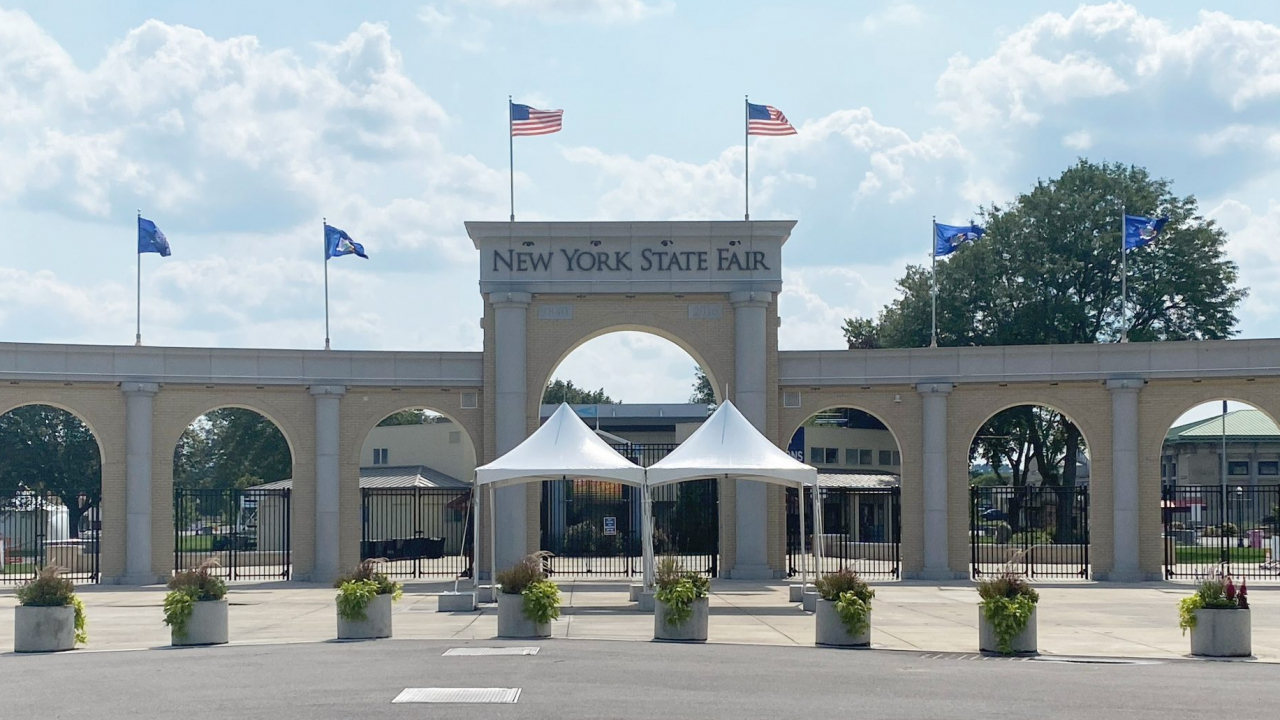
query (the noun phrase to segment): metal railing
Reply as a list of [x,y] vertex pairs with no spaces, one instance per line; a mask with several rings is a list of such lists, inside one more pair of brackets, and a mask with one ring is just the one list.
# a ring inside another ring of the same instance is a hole
[[42,493],[20,492],[10,496],[0,496],[0,585],[19,584],[34,578],[41,569],[52,566],[62,568],[62,576],[73,581],[95,583],[100,581],[100,542],[102,525],[100,504],[85,496],[77,497],[74,509],[58,496]]
[[218,563],[217,574],[231,580],[254,579],[288,579],[291,574],[291,539],[290,522],[291,490],[174,488],[174,571],[193,569],[212,559]]
[[437,577],[447,578],[472,577],[473,540],[470,490],[433,488],[366,488],[361,490],[361,508],[362,524],[361,559],[384,558],[380,571],[392,577],[418,578]]
[[1034,578],[1088,579],[1090,570],[1089,547],[1089,489],[1085,487],[1021,486],[978,486],[970,488],[970,529],[971,571],[974,579],[1008,570]]
[[1280,484],[1274,485],[1242,486],[1200,485],[1163,487],[1161,506],[1163,533],[1165,577],[1170,579],[1199,578],[1217,569],[1241,578],[1280,580]]
[[799,494],[795,488],[786,490],[788,576],[800,576],[805,569],[830,573],[845,568],[851,569],[866,577],[899,579],[901,575],[900,550],[901,511],[900,488],[822,488],[823,533],[819,536],[822,559],[820,568],[813,564],[814,525],[812,514],[812,488],[806,488],[804,495],[806,526],[802,545],[799,518]]

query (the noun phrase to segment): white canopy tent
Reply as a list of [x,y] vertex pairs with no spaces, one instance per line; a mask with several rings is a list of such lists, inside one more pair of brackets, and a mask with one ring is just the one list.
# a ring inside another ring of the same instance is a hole
[[[492,462],[476,469],[476,500],[474,504],[474,547],[479,547],[480,505],[480,486],[490,486],[490,502],[495,506],[492,489],[524,483],[566,479],[587,479],[617,482],[643,488],[645,483],[645,470],[622,456],[602,439],[566,404],[561,404],[546,422],[520,444]],[[642,521],[646,531],[643,536],[645,558],[652,558],[652,534],[648,532],[650,507],[647,498],[643,505]],[[491,523],[490,546],[491,572],[496,572],[495,523]],[[477,569],[475,581],[479,586]]]
[[[805,535],[803,488],[807,486],[815,488],[812,496],[816,530],[820,521],[816,469],[795,459],[768,440],[727,400],[692,434],[678,447],[665,457],[646,469],[646,483],[648,487],[711,477],[744,479],[798,487],[799,491],[800,531],[802,554]],[[815,541],[812,546],[819,566],[821,554],[820,544]],[[809,583],[807,562],[802,569],[802,582]],[[651,536],[652,529],[646,526],[646,537]],[[647,567],[646,581],[651,572]]]

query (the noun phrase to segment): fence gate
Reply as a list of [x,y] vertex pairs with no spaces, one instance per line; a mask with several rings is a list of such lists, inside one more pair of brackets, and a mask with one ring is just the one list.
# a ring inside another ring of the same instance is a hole
[[1033,578],[1072,578],[1087,579],[1089,575],[1089,495],[1087,487],[1002,486],[978,486],[971,488],[970,520],[971,570],[974,578],[1000,573],[1006,569]]
[[[823,488],[821,499],[824,526],[821,538],[822,572],[830,573],[848,567],[867,577],[900,579],[900,488],[889,488]],[[788,488],[786,492],[788,567],[789,576],[801,575],[806,563],[810,572],[814,572],[812,549],[814,525],[812,515],[812,488],[806,488],[804,495],[806,528],[802,546],[797,488]]]
[[211,558],[219,564],[218,574],[230,580],[253,579],[289,579],[291,572],[290,530],[290,511],[291,489],[206,489],[174,488],[174,521],[175,527],[174,562],[175,572],[195,568]]
[[377,558],[386,559],[380,570],[392,577],[421,578],[433,577],[444,578],[471,577],[473,550],[471,490],[437,488],[363,488],[361,492],[362,535],[361,559]]
[[545,563],[550,575],[632,576],[640,572],[642,551],[641,489],[613,482],[577,479],[544,482],[541,507],[541,549],[552,554]]
[[97,503],[81,511],[90,502],[86,496],[79,497],[76,508],[71,508],[58,496],[25,492],[21,492],[8,497],[0,496],[0,585],[23,583],[35,577],[40,569],[51,566],[62,568],[63,576],[74,581],[95,583],[100,581],[99,546],[101,527],[101,509]]
[[1164,486],[1162,494],[1162,518],[1164,530],[1164,565],[1166,579],[1197,578],[1219,569],[1235,577],[1280,580],[1280,485],[1215,486]]
[[715,577],[718,573],[720,527],[719,522],[718,480],[710,478],[659,486],[651,489],[654,530],[654,551],[656,557],[673,556],[680,560],[685,569]]

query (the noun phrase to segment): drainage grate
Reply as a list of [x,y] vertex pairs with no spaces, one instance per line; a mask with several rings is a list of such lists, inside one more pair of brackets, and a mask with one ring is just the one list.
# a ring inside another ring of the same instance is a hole
[[472,703],[495,704],[516,704],[521,692],[521,688],[406,688],[391,702],[396,703]]
[[540,647],[476,647],[472,648],[450,648],[443,653],[443,657],[472,656],[529,656],[536,655],[539,651]]
[[1163,664],[1158,660],[1123,658],[1088,657],[1076,656],[1038,656],[1033,659],[1038,662],[1043,662],[1069,664],[1123,665],[1154,665]]

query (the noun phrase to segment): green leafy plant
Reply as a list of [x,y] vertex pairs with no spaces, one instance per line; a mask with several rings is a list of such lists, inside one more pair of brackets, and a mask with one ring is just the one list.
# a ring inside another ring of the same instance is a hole
[[692,616],[693,601],[709,597],[710,580],[705,576],[685,570],[678,560],[672,557],[664,557],[655,566],[655,583],[657,587],[655,598],[666,606],[665,622],[668,626],[675,627],[687,623]]
[[84,604],[74,591],[74,584],[68,579],[61,576],[62,568],[50,566],[40,570],[36,577],[19,587],[15,594],[20,605],[31,607],[74,607],[74,617],[75,643],[82,644],[87,643],[87,621]]
[[1237,590],[1232,578],[1218,571],[1201,581],[1194,594],[1179,601],[1179,626],[1184,634],[1196,626],[1196,611],[1203,609],[1249,609],[1247,584],[1243,582]]
[[869,614],[871,610],[871,602],[876,593],[853,569],[843,568],[837,572],[819,577],[814,584],[822,600],[835,602],[835,609],[848,633],[855,636],[864,633],[869,628]]
[[339,591],[336,599],[338,616],[351,621],[360,621],[367,620],[367,607],[379,595],[390,595],[393,601],[397,601],[402,597],[403,589],[401,584],[390,579],[384,573],[377,571],[382,559],[366,559],[357,565],[352,572],[339,578],[334,582]]
[[558,586],[550,580],[541,580],[529,584],[522,590],[522,613],[529,620],[539,625],[545,624],[560,617],[560,596]]
[[978,587],[983,615],[992,626],[997,638],[999,653],[1012,654],[1012,639],[1025,630],[1039,599],[1038,593],[1025,578],[1013,571],[1009,566],[1001,574],[979,581]]
[[220,566],[216,560],[211,558],[194,569],[177,573],[168,583],[169,590],[164,599],[164,623],[172,628],[175,635],[180,638],[186,637],[188,623],[193,613],[196,602],[222,600],[227,592],[226,582],[211,571]]

